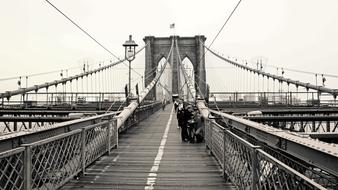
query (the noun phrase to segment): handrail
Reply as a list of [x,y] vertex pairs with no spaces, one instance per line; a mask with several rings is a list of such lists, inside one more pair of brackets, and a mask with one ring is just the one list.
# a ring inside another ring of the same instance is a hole
[[261,154],[263,156],[268,160],[276,165],[277,165],[282,169],[287,172],[303,179],[305,180],[303,181],[314,187],[321,190],[323,190],[327,189],[310,179],[306,176],[300,173],[282,162],[275,158],[269,154],[260,149],[257,149],[257,154]]
[[[314,165],[334,175],[334,176],[338,176],[338,150],[336,145],[327,143],[309,138],[305,138],[280,129],[276,129],[270,126],[258,123],[248,120],[237,117],[224,113],[210,109],[208,110],[212,113],[221,116],[230,126],[247,134],[252,136],[258,140],[267,144],[272,147],[277,148],[290,154],[298,158]],[[323,156],[325,156],[325,160],[323,160]]]
[[320,184],[290,167],[285,164],[264,151],[260,146],[256,146],[238,136],[227,129],[221,126],[212,119],[206,119],[205,128],[205,137],[206,149],[209,150],[219,163],[221,167],[224,178],[229,179],[239,189],[280,189],[311,189],[324,190],[325,188]]

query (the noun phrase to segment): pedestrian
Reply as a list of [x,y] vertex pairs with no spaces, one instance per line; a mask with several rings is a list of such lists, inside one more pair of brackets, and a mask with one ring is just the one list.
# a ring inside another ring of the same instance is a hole
[[194,133],[196,138],[196,142],[201,143],[199,142],[203,142],[204,136],[204,119],[201,113],[197,112],[196,111],[195,119],[196,123],[195,125],[195,129]]
[[186,110],[185,113],[185,119],[184,119],[186,123],[187,128],[186,130],[187,136],[187,140],[191,143],[195,142],[194,141],[194,131],[193,133],[195,123],[194,118],[194,113],[193,109],[191,105],[188,105]]
[[174,105],[175,113],[177,113],[178,109],[179,101],[176,99],[175,98]]
[[183,110],[184,112],[183,104],[179,103],[181,104],[178,104],[177,109],[177,113],[176,111],[177,116],[178,124],[177,128],[180,128],[182,124],[183,116]]
[[188,120],[189,114],[187,105],[184,102],[183,104],[183,108],[184,108],[182,113],[181,116],[181,125],[180,123],[181,130],[181,135],[182,141],[186,142],[189,141],[188,126]]
[[187,115],[186,110],[186,105],[185,107],[184,103],[180,103],[178,107],[178,113],[177,111],[178,117],[178,119],[179,125],[181,129],[181,140],[184,142],[188,141],[189,138],[188,137],[187,126],[186,113]]
[[162,110],[164,110],[166,105],[166,100],[164,98],[162,101]]

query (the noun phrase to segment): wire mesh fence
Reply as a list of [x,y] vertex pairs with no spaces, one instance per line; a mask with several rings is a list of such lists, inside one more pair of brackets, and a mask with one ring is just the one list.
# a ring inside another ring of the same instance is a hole
[[[108,143],[110,140],[107,134],[109,134],[109,124],[107,121],[99,124],[94,125],[87,127],[84,128],[85,142],[85,161],[86,165],[88,165],[94,161],[106,152],[108,151],[109,147],[108,148]],[[111,135],[114,136],[116,135]]]
[[[13,149],[0,153],[0,190],[24,189],[26,190],[35,189],[56,189],[60,187],[73,177],[81,173],[85,173],[85,168],[103,155],[110,152],[111,149],[118,146],[118,134],[121,129],[117,129],[117,119],[114,114],[107,114],[93,117],[89,125],[78,128],[65,133],[50,137],[42,140],[27,144],[23,144],[18,148]],[[145,119],[160,108],[161,103],[154,103],[154,104],[143,106],[128,118],[125,129]],[[82,120],[77,121],[79,122],[74,122],[74,126],[81,124]],[[68,128],[73,129],[70,125]]]
[[25,148],[22,147],[0,153],[0,189],[5,189],[3,190],[11,189],[15,190],[24,188],[23,187],[24,181],[24,149]]
[[86,127],[53,137],[40,141],[24,145],[26,147],[25,154],[28,159],[27,162],[26,170],[31,172],[25,173],[27,181],[25,185],[25,189],[55,189],[61,186],[73,177],[83,171],[89,165],[106,153],[110,151],[111,148],[117,146],[117,133],[116,122],[115,118],[110,120],[106,120]]
[[298,172],[262,150],[259,146],[256,146],[241,138],[235,134],[221,126],[212,120],[207,120],[205,127],[206,134],[205,137],[206,147],[216,159],[219,163],[224,173],[224,177],[232,182],[239,189],[297,189],[301,190],[306,189],[325,189],[324,187]]
[[31,170],[31,181],[27,185],[34,189],[55,189],[57,188],[79,172],[81,169],[81,149],[81,130],[76,130],[71,132],[41,141],[26,145],[26,154],[29,154],[29,159],[26,161],[30,162],[30,167],[26,167],[28,171]]
[[286,189],[305,190],[324,189],[323,187],[308,178],[302,174],[291,168],[262,150],[258,149],[256,152],[257,159],[257,163],[258,167],[255,171],[259,177],[256,184],[256,189]]

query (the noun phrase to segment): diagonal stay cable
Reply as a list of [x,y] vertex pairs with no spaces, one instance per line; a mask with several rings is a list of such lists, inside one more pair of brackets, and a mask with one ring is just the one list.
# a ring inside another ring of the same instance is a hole
[[[168,59],[172,52],[173,47],[173,43],[172,45],[167,56],[166,62],[164,63],[164,67],[160,70],[162,71],[157,72],[155,77],[148,85],[140,94],[139,99],[140,97],[140,104],[148,94],[150,91],[156,84],[163,73],[164,70],[168,62]],[[125,117],[120,120],[122,120],[121,123],[123,123],[127,117]],[[123,101],[118,109],[119,110],[122,106],[125,101]],[[106,112],[106,113],[109,112],[112,107],[112,104],[107,111]],[[130,93],[126,99],[130,97],[131,95]],[[133,105],[133,109],[136,109],[137,105],[135,108]],[[132,105],[132,103],[129,105],[128,106]],[[120,115],[124,115],[123,113]]]
[[185,84],[182,85],[182,89],[181,87],[182,90],[186,83],[187,87],[188,85],[188,91],[190,91],[186,93],[190,93],[193,99],[195,99],[193,92],[191,89],[191,81],[188,77],[186,72],[184,68],[183,69],[182,60],[179,52],[178,43],[177,45],[177,40],[175,41],[176,49],[177,53],[179,62],[179,66],[183,73],[184,78],[185,80]]

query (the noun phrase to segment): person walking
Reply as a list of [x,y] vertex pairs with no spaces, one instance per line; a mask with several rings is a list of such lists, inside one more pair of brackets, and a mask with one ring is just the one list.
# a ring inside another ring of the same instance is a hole
[[203,142],[204,138],[204,119],[201,113],[197,112],[196,113],[194,117],[194,118],[196,122],[195,128],[195,132],[196,142],[201,143],[199,142]]
[[166,100],[164,99],[162,99],[162,110],[164,110],[166,105]]
[[191,143],[195,142],[194,141],[194,127],[195,123],[194,118],[194,113],[193,109],[191,105],[188,105],[186,110],[185,113],[185,119],[187,128],[186,130],[187,136],[187,140]]
[[174,105],[175,113],[177,113],[178,109],[179,101],[176,99],[175,98]]
[[188,139],[187,127],[187,123],[185,119],[185,116],[186,112],[185,107],[183,103],[181,103],[178,105],[177,116],[179,126],[181,129],[181,138],[182,142],[186,142]]

